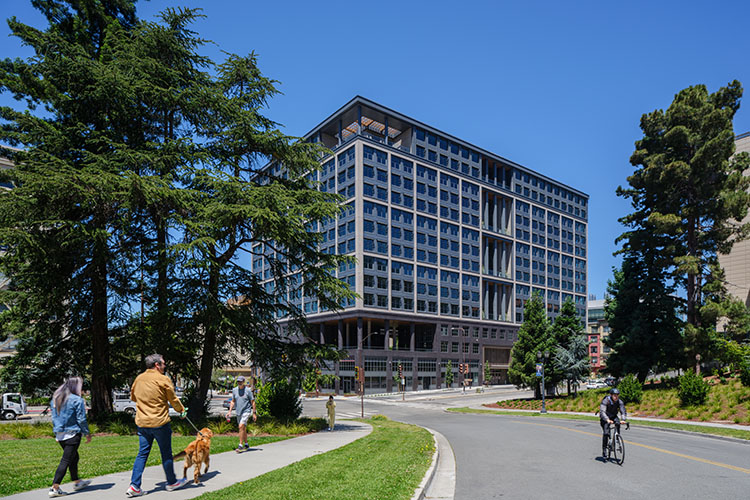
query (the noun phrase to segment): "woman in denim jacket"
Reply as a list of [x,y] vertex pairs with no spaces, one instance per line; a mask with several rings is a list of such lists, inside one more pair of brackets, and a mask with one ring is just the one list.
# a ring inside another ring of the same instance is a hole
[[54,476],[53,485],[49,492],[50,498],[67,494],[60,489],[60,484],[69,468],[71,477],[74,484],[74,490],[78,491],[89,485],[91,481],[78,479],[78,465],[79,459],[78,448],[85,433],[87,444],[92,440],[87,423],[85,403],[81,396],[82,382],[81,377],[71,377],[55,391],[50,405],[52,414],[53,430],[59,443],[63,450],[63,455]]

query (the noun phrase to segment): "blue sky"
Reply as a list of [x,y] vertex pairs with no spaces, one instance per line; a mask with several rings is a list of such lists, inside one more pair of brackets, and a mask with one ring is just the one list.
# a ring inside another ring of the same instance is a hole
[[[203,51],[218,60],[224,51],[241,54],[256,51],[263,73],[279,81],[282,94],[271,101],[267,116],[281,123],[286,134],[302,135],[357,93],[590,194],[589,229],[589,293],[602,297],[616,259],[614,239],[623,231],[616,219],[628,212],[628,204],[615,196],[615,190],[633,170],[628,160],[639,134],[640,115],[669,105],[680,88],[703,83],[712,91],[737,78],[750,90],[750,38],[748,32],[750,1],[633,1],[620,4],[597,1],[557,2],[479,1],[462,3],[442,1],[316,2],[251,2],[244,0],[200,1],[153,0],[139,3],[139,15],[147,20],[166,7],[202,7],[206,17],[194,26],[203,37],[216,42]],[[4,1],[2,18],[14,15],[27,24],[41,26],[42,19],[25,0]],[[0,57],[29,56],[2,22],[0,26]],[[750,131],[750,105],[748,101],[735,117],[735,134]],[[0,95],[0,104],[10,104],[9,97]]]

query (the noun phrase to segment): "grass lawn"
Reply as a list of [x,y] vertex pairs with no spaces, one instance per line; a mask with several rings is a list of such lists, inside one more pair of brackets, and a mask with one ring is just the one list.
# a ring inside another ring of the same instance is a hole
[[[53,438],[38,438],[36,439],[10,439],[0,440],[0,497],[24,491],[51,486],[52,479],[63,451]],[[94,436],[90,444],[82,443],[79,449],[80,458],[79,471],[82,478],[89,478],[111,473],[130,470],[138,448],[138,436]],[[212,440],[211,453],[219,453],[232,450],[237,444],[237,436],[215,436]],[[184,449],[195,437],[173,435],[172,444],[174,453]],[[287,438],[280,436],[249,438],[251,446],[282,440]],[[157,465],[161,463],[158,446],[154,443],[147,465]],[[68,473],[65,482],[70,481]]]
[[373,432],[367,436],[338,449],[306,459],[291,465],[221,490],[201,495],[200,499],[221,500],[243,498],[261,498],[265,500],[284,499],[294,500],[309,499],[342,500],[365,499],[410,499],[430,465],[434,449],[434,442],[430,433],[422,428],[388,420],[384,417],[377,416],[363,421],[373,425]]
[[[631,421],[631,425],[672,429],[707,434],[737,438],[746,440],[750,440],[750,430],[741,430],[729,428],[694,425],[666,421],[662,422],[644,421],[639,420],[637,421]],[[599,421],[599,418],[595,416],[547,413],[543,414],[530,412],[484,409],[474,409],[463,407],[465,408],[450,408],[448,411],[463,413],[495,414],[520,416],[580,420]]]

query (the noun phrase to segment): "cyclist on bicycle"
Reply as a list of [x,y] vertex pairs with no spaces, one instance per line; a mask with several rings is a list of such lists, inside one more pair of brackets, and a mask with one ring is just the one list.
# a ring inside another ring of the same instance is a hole
[[[619,391],[616,387],[610,390],[610,394],[603,399],[600,406],[600,423],[603,430],[602,445],[602,455],[605,460],[608,456],[607,451],[608,439],[610,431],[610,426],[614,424],[618,433],[620,429],[620,424],[627,421],[627,414],[625,404],[619,398]],[[618,417],[619,412],[622,416],[622,421]]]

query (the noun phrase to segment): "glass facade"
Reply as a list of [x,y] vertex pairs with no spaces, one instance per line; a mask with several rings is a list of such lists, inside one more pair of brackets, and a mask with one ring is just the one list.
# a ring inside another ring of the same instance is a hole
[[[304,308],[311,322],[350,321],[366,337],[362,323],[377,319],[383,323],[383,335],[393,337],[389,323],[408,326],[405,334],[398,333],[400,351],[409,343],[412,388],[441,384],[442,353],[463,356],[476,367],[489,359],[508,359],[503,353],[490,356],[487,349],[509,349],[523,317],[523,307],[534,292],[540,294],[550,317],[557,315],[564,300],[573,300],[581,319],[586,319],[587,267],[587,195],[426,126],[362,98],[356,98],[308,135],[308,139],[328,146],[334,153],[323,160],[321,170],[310,177],[319,182],[320,189],[340,194],[346,199],[347,209],[337,218],[315,228],[322,236],[321,249],[354,256],[357,263],[340,267],[337,277],[350,284],[360,297],[341,305],[340,319],[334,320],[329,312],[319,310],[311,299],[290,294],[289,302]],[[391,387],[393,357],[387,355],[365,382],[368,389]],[[454,320],[466,331],[476,328],[475,342],[464,343],[443,339],[438,333],[441,325]],[[365,350],[365,372],[370,362],[375,363],[378,353]],[[498,361],[491,370],[500,375],[508,367]],[[263,274],[267,263],[258,258],[256,273]]]

